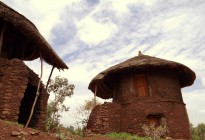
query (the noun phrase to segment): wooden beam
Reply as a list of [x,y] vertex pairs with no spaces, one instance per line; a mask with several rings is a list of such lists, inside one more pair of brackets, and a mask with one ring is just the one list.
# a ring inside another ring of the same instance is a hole
[[48,85],[49,85],[52,74],[55,67],[53,66],[50,73],[47,83],[46,87],[46,91],[47,91]]

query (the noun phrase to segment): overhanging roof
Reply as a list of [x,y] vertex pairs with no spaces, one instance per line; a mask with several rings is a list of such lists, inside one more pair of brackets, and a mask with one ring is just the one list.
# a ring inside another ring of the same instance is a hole
[[[5,4],[1,2],[0,3],[0,36],[6,24],[5,33],[10,34],[13,39],[8,38],[11,40],[4,40],[10,43],[8,46],[4,47],[4,50],[11,52],[10,54],[10,58],[17,58],[23,60],[33,60],[40,57],[44,60],[49,64],[59,69],[65,69],[69,68],[67,66],[62,60],[54,51],[48,43],[44,38],[39,32],[35,25],[25,17]],[[14,41],[12,46],[10,42]]]
[[139,71],[157,69],[166,70],[170,70],[176,73],[179,79],[180,86],[183,87],[192,85],[196,77],[194,72],[191,69],[184,65],[179,63],[158,58],[149,56],[147,55],[139,54],[138,56],[134,57],[116,65],[109,68],[104,71],[101,72],[93,78],[88,87],[94,94],[95,90],[95,86],[97,86],[97,91],[96,95],[104,99],[108,99],[113,97],[113,93],[112,93],[110,88],[113,83],[114,74],[121,72],[132,71]]

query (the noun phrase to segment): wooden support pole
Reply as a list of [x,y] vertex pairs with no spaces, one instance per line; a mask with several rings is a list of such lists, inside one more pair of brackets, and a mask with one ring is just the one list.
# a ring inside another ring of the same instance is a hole
[[37,88],[36,95],[35,100],[34,98],[34,103],[33,103],[29,118],[25,126],[26,129],[30,123],[31,119],[33,115],[34,110],[38,97],[40,93],[39,91],[41,83],[41,81],[43,73],[43,61],[41,57],[41,56],[40,54],[41,68],[41,73]]
[[50,73],[47,83],[46,87],[46,91],[47,91],[48,85],[49,85],[52,74],[55,67],[53,66]]
[[97,88],[97,83],[95,86],[94,99],[94,108],[96,105],[96,100]]

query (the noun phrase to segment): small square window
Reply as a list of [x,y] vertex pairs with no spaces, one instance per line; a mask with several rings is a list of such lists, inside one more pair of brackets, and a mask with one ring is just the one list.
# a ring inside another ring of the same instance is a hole
[[164,125],[165,121],[164,123],[165,120],[163,119],[165,119],[163,114],[152,114],[147,116],[148,124],[149,125],[155,125],[153,126],[157,127],[161,125]]

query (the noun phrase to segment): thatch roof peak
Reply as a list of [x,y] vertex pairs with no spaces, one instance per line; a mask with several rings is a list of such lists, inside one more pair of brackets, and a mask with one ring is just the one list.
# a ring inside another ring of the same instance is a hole
[[139,51],[138,56],[143,55],[141,51]]
[[104,71],[100,72],[97,76],[94,77],[90,83],[88,88],[92,91],[94,92],[95,90],[95,86],[99,86],[107,88],[106,90],[98,90],[97,95],[97,96],[105,99],[112,98],[112,93],[108,93],[110,92],[108,87],[110,87],[110,83],[106,82],[110,80],[107,79],[112,79],[113,75],[114,75],[121,72],[140,71],[152,70],[153,69],[170,70],[176,73],[177,77],[178,76],[181,87],[189,86],[192,85],[195,79],[195,74],[191,69],[184,65],[179,63],[163,59],[150,56],[146,55],[144,55],[140,52],[139,51],[139,55],[129,59],[123,62],[113,66],[109,68]]
[[[6,31],[5,36],[9,34],[11,38],[9,39],[11,40],[5,39],[3,41],[4,47],[3,49],[7,54],[10,59],[15,58],[17,58],[23,60],[33,60],[40,57],[40,56],[49,64],[59,69],[63,69],[68,68],[67,66],[62,60],[54,51],[48,43],[40,33],[33,23],[25,17],[2,2],[0,2],[0,35],[4,34],[4,30]],[[5,43],[8,43],[8,45],[5,45]],[[10,45],[8,42],[11,42]]]

